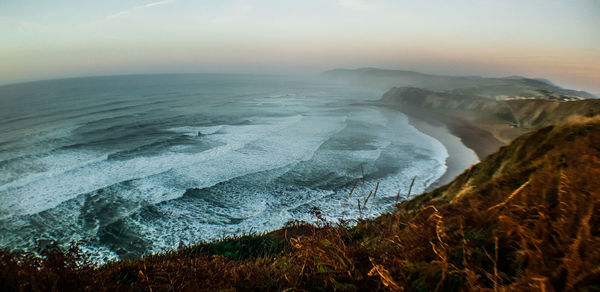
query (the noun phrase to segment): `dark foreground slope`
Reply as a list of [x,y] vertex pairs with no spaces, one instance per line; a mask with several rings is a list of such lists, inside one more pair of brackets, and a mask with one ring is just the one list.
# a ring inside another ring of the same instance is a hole
[[323,221],[318,209],[313,211],[318,226],[297,223],[266,235],[248,236],[184,248],[169,253],[94,267],[78,256],[76,247],[69,253],[45,250],[45,260],[26,254],[0,253],[0,291],[102,290],[119,291],[220,290],[316,290],[365,291],[369,290],[444,291],[477,290],[596,291],[600,289],[600,159],[600,121],[581,118],[581,122],[547,127],[523,135],[462,174],[449,184],[400,204],[394,212],[369,221],[361,220],[356,227],[348,227],[343,223],[335,226]]

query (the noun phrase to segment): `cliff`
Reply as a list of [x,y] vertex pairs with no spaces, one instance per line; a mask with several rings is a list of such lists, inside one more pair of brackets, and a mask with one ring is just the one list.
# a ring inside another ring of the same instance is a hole
[[514,123],[520,127],[530,129],[563,122],[573,115],[588,116],[588,117],[600,114],[600,99],[588,99],[564,102],[552,100],[536,99],[508,100],[499,100],[484,98],[474,95],[444,92],[437,92],[426,89],[409,87],[393,88],[384,94],[381,100],[386,104],[419,107],[426,109],[448,111],[446,110],[462,111],[474,113],[483,113],[491,115],[508,123]]
[[[532,98],[528,99],[509,99],[499,100],[453,91],[433,91],[428,89],[408,87],[391,88],[384,94],[381,101],[384,105],[393,107],[409,115],[426,120],[431,120],[446,124],[453,133],[463,139],[463,143],[474,150],[483,158],[498,150],[500,146],[508,143],[518,136],[535,129],[554,124],[563,123],[576,116],[591,117],[600,114],[600,99],[588,99],[565,101]],[[480,145],[482,140],[489,141],[484,146]],[[470,127],[470,131],[463,130]],[[491,137],[482,139],[486,135]]]

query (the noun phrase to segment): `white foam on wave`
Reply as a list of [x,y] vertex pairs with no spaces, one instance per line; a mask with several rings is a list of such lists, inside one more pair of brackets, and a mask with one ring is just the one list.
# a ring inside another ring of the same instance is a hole
[[[207,187],[234,177],[253,172],[267,170],[308,158],[329,135],[343,127],[343,118],[328,117],[324,118],[297,116],[282,118],[265,118],[262,125],[224,126],[219,133],[211,135],[211,139],[225,144],[196,154],[168,152],[150,157],[138,157],[123,161],[113,161],[105,160],[85,165],[81,167],[27,181],[0,187],[0,192],[6,194],[0,212],[1,216],[33,214],[55,207],[62,202],[72,199],[79,195],[112,185],[119,182],[140,179],[158,192],[143,192],[144,200],[153,203],[181,196],[186,189],[192,187]],[[155,187],[163,185],[167,181],[171,181],[177,186],[178,192],[165,191]]]
[[[1,147],[0,148],[0,161],[4,161],[21,157],[43,153],[62,147],[72,142],[68,139],[72,134],[72,132],[79,126],[68,126],[64,127],[47,128],[21,129],[18,130],[26,132],[8,133],[2,133],[2,138],[10,143]],[[2,151],[5,147],[9,147],[8,151]]]
[[[341,116],[326,117],[318,116],[303,116],[294,123],[281,127],[278,131],[260,137],[248,138],[256,134],[242,126],[227,128],[224,134],[215,134],[211,138],[222,142],[234,138],[238,140],[250,141],[234,151],[230,151],[216,159],[205,160],[200,164],[193,164],[175,169],[171,175],[184,182],[180,187],[191,188],[189,187],[205,188],[230,179],[252,173],[269,170],[309,159],[324,141],[337,132],[343,129],[345,117]],[[155,180],[158,184],[165,179],[161,177],[149,177],[148,180]]]
[[[97,163],[106,160],[109,155],[92,151],[84,151],[56,150],[43,155],[16,160],[12,163],[2,168],[2,176],[0,176],[0,181],[10,178],[10,182],[4,184],[0,186],[0,190],[18,188],[45,177],[52,177],[87,165]],[[35,165],[33,170],[31,165]]]
[[[0,208],[0,216],[13,215],[34,214],[53,207],[64,201],[71,199],[80,194],[87,193],[120,182],[153,175],[182,165],[198,163],[203,160],[216,157],[234,149],[241,147],[253,137],[247,135],[243,137],[237,137],[233,136],[229,139],[222,139],[226,144],[222,146],[213,148],[195,155],[179,153],[163,153],[153,157],[137,157],[133,159],[124,161],[102,161],[85,165],[81,167],[63,172],[53,172],[48,176],[42,176],[32,180],[19,180],[7,185],[0,186],[0,191],[7,195],[3,199],[4,204]],[[275,129],[279,125],[269,126],[243,126],[247,132],[258,137]],[[286,120],[280,120],[281,124],[293,122],[298,117],[293,117]],[[76,157],[82,155],[78,150],[70,154]],[[63,155],[61,159],[75,160],[67,155]]]
[[[265,192],[234,188],[218,200],[222,201],[218,207],[209,202],[191,204],[187,201],[171,201],[167,204],[162,204],[156,207],[164,219],[157,219],[151,222],[138,218],[134,218],[142,233],[153,240],[152,252],[158,252],[178,247],[180,242],[191,244],[200,241],[209,241],[236,234],[265,232],[281,227],[291,220],[301,220],[314,222],[316,218],[307,211],[312,207],[317,207],[328,220],[335,223],[340,218],[350,219],[374,217],[389,210],[394,203],[394,199],[397,192],[401,193],[400,200],[405,199],[411,176],[416,173],[420,174],[413,187],[412,194],[418,194],[443,173],[438,164],[433,163],[428,165],[422,161],[416,161],[400,173],[378,181],[380,183],[377,197],[371,198],[364,208],[362,204],[369,191],[374,189],[377,181],[373,180],[357,186],[352,196],[348,197],[349,189],[328,190],[306,189],[289,190],[271,189]],[[241,222],[233,224],[224,223],[230,217],[239,218]],[[357,198],[361,203],[361,212],[357,206]],[[178,218],[173,221],[168,218]]]
[[[333,222],[339,218],[373,217],[389,210],[397,193],[406,194],[411,178],[417,175],[412,194],[418,194],[445,172],[445,160],[448,154],[441,143],[409,126],[405,117],[397,112],[378,108],[354,107],[342,110],[325,106],[297,106],[302,104],[294,100],[281,105],[290,106],[285,112],[307,112],[311,114],[272,118],[258,118],[256,125],[222,125],[211,127],[183,126],[166,130],[191,136],[208,135],[202,138],[220,146],[198,153],[180,153],[178,144],[160,154],[121,161],[106,159],[103,154],[74,151],[47,158],[44,163],[57,166],[52,174],[29,177],[0,187],[0,193],[6,194],[0,209],[0,217],[34,214],[51,209],[52,215],[70,222],[64,227],[73,233],[87,234],[92,237],[97,230],[82,231],[77,220],[80,195],[110,186],[112,195],[128,201],[141,203],[121,207],[120,218],[138,229],[140,234],[154,242],[153,251],[159,251],[177,247],[181,241],[188,243],[216,239],[224,235],[268,231],[281,226],[292,219],[315,220],[306,210],[311,206],[317,206]],[[389,159],[393,161],[404,159],[401,171],[358,185],[352,197],[348,197],[349,187],[336,190],[301,188],[269,188],[243,189],[236,185],[223,184],[226,191],[217,198],[203,198],[194,200],[193,205],[181,197],[189,187],[202,189],[248,175],[254,174],[268,182],[271,178],[268,173],[290,168],[299,163],[313,160],[317,155],[315,166],[336,171],[340,176],[361,177],[344,167],[346,160],[358,165]],[[350,132],[349,137],[369,137],[363,149],[319,149],[323,144],[345,128],[351,122],[359,125],[359,129]],[[85,246],[90,253],[114,259],[118,257],[114,251],[102,246]],[[363,200],[379,181],[379,192],[359,214],[356,199]],[[150,205],[163,216],[153,220],[140,216],[138,209],[145,205]],[[392,153],[391,148],[405,146],[411,149],[410,155],[423,156],[412,161],[406,157],[410,153]],[[275,106],[262,111],[281,114],[281,107]],[[67,201],[73,203],[54,208]]]
[[[408,120],[403,115],[384,109],[377,109],[378,116],[385,119],[378,121],[371,116],[375,113],[363,112],[359,119],[364,123],[371,121],[376,121],[378,125],[386,126],[370,134],[373,135],[371,144],[376,146],[378,150],[367,150],[349,151],[352,158],[361,161],[368,158],[372,161],[380,160],[385,151],[385,160],[397,161],[396,164],[402,164],[400,172],[396,173],[390,173],[387,177],[375,179],[357,185],[352,197],[348,197],[349,189],[337,190],[335,195],[328,199],[314,202],[315,206],[319,207],[326,216],[334,221],[340,218],[374,217],[389,210],[393,204],[398,193],[401,200],[405,199],[411,179],[416,177],[412,191],[412,195],[421,193],[431,184],[444,174],[447,168],[445,161],[448,156],[446,148],[437,140],[420,132],[408,124]],[[380,182],[376,198],[371,198],[365,209],[359,210],[357,206],[357,198],[363,203],[369,192],[374,190],[377,182]],[[402,146],[411,151],[405,152],[399,151]],[[414,155],[422,155],[421,158],[411,157]],[[387,149],[388,146],[393,148]]]
[[[359,115],[353,115],[353,120],[362,124],[372,122],[379,126],[386,126],[375,132],[371,132],[370,146],[377,146],[377,150],[319,150],[318,167],[329,167],[336,168],[340,158],[354,160],[360,163],[377,161],[388,146],[410,144],[415,153],[426,155],[427,159],[405,159],[408,154],[387,150],[386,154],[392,159],[404,159],[406,163],[399,173],[392,173],[384,178],[369,180],[356,186],[353,196],[349,197],[349,187],[336,190],[300,189],[292,190],[285,188],[279,189],[268,183],[269,177],[256,174],[252,177],[258,185],[265,185],[265,189],[240,189],[234,185],[228,185],[225,193],[206,193],[206,195],[219,195],[217,206],[209,200],[173,200],[155,207],[162,217],[149,221],[140,217],[131,218],[146,236],[154,240],[153,251],[158,252],[177,247],[180,242],[188,244],[204,240],[214,240],[227,235],[255,232],[265,232],[282,226],[290,220],[302,220],[311,221],[315,219],[307,210],[314,205],[330,220],[335,222],[339,218],[373,217],[389,210],[395,201],[396,194],[400,193],[400,200],[405,199],[412,176],[417,176],[412,191],[413,195],[421,192],[445,172],[445,148],[436,140],[408,126],[408,121],[401,116],[392,116],[378,110],[366,111]],[[292,132],[255,141],[213,163],[205,163],[200,167],[189,166],[177,174],[199,182],[215,175],[218,167],[238,167],[229,174],[240,176],[246,173],[256,173],[259,169],[275,167],[275,161],[292,159],[307,160],[315,157],[310,152],[321,144],[317,138],[313,141],[300,139],[306,145],[297,145],[298,139],[290,139],[299,135],[320,136],[314,130],[317,125],[327,124],[320,117],[312,121],[308,121]],[[357,206],[357,198],[361,203],[379,181],[378,195],[370,200],[360,212]],[[262,167],[253,166],[257,157],[263,162]],[[228,218],[237,218],[241,222],[227,223]],[[332,136],[333,132],[321,132],[322,137]],[[313,147],[306,147],[313,143]]]

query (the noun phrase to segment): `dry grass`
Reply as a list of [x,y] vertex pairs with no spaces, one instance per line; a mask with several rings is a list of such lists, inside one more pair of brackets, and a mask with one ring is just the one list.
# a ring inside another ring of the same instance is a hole
[[85,261],[74,247],[70,252],[44,251],[44,258],[22,253],[0,252],[0,291],[183,291],[230,291],[234,290],[275,291],[337,291],[391,290],[397,291],[600,291],[600,123],[571,123],[541,130],[524,136],[461,175],[453,183],[398,205],[396,211],[373,220],[362,220],[354,227],[326,222],[319,210],[313,210],[318,226],[295,221],[285,228],[265,235],[246,236],[185,248],[168,253],[96,267]]

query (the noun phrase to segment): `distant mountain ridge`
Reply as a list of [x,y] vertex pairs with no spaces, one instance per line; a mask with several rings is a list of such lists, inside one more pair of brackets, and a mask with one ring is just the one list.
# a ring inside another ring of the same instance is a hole
[[593,94],[583,91],[562,88],[548,80],[540,78],[528,78],[520,76],[511,76],[498,78],[474,76],[457,76],[426,74],[414,71],[381,69],[369,67],[356,69],[336,69],[323,72],[321,76],[331,80],[369,86],[374,86],[386,89],[393,87],[416,87],[436,90],[453,91],[457,93],[477,93],[480,97],[497,98],[514,97],[559,100],[571,100],[591,98],[596,98]]

